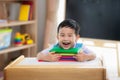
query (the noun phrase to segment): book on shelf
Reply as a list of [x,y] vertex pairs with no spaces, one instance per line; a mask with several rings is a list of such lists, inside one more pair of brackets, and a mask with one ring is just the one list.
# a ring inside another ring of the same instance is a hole
[[8,16],[7,12],[7,8],[5,3],[0,3],[0,23],[8,22],[7,21],[7,16]]
[[22,4],[26,4],[30,5],[30,9],[29,16],[29,20],[32,20],[33,16],[33,9],[34,5],[33,7],[33,1],[23,1]]
[[21,4],[20,9],[19,16],[19,20],[22,21],[28,21],[29,19],[30,7],[30,5],[28,4]]
[[9,14],[8,19],[11,20],[18,20],[23,21],[32,20],[33,14],[33,1],[24,1],[21,3],[16,3],[18,2],[10,3],[9,2],[8,8],[8,12]]
[[19,15],[20,7],[21,4],[19,3],[9,3],[8,7],[9,5],[8,9],[9,13],[8,19],[11,20],[18,20]]

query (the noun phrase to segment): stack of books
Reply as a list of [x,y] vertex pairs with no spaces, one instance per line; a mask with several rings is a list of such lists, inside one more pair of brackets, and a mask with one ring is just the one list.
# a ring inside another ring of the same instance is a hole
[[75,55],[81,50],[77,48],[64,49],[60,47],[54,47],[54,48],[50,50],[50,52],[54,52],[58,54],[61,54],[62,56],[59,61],[71,61],[69,62],[73,61],[76,61],[76,58],[75,60],[74,55]]

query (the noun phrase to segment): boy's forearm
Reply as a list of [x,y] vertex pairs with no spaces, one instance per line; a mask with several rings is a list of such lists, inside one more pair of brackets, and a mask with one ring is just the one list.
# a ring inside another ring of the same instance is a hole
[[43,53],[38,53],[37,55],[37,59],[40,60],[44,60],[45,56]]
[[92,53],[90,54],[89,54],[86,56],[88,61],[91,60],[95,59],[96,57],[96,55]]

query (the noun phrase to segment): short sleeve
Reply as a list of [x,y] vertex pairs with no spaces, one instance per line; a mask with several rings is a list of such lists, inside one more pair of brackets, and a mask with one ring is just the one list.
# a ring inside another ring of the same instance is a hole
[[82,51],[87,54],[92,53],[94,53],[84,45],[82,45]]
[[50,47],[45,49],[41,51],[41,53],[46,54],[48,54],[51,49],[52,49],[54,45],[50,46]]

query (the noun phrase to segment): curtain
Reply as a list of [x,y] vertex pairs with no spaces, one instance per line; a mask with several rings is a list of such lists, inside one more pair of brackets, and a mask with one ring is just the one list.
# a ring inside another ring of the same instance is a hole
[[[47,9],[46,14],[46,23],[44,37],[44,43],[43,48],[46,48],[50,45],[56,43],[57,39],[56,40],[57,31],[57,27],[59,23],[60,20],[61,22],[64,18],[65,10],[65,0],[47,0],[47,4],[46,2],[47,6],[47,7],[46,11]],[[60,15],[64,15],[62,16],[60,18]],[[61,9],[62,11],[63,12],[60,11]],[[61,5],[62,3],[62,7]]]

